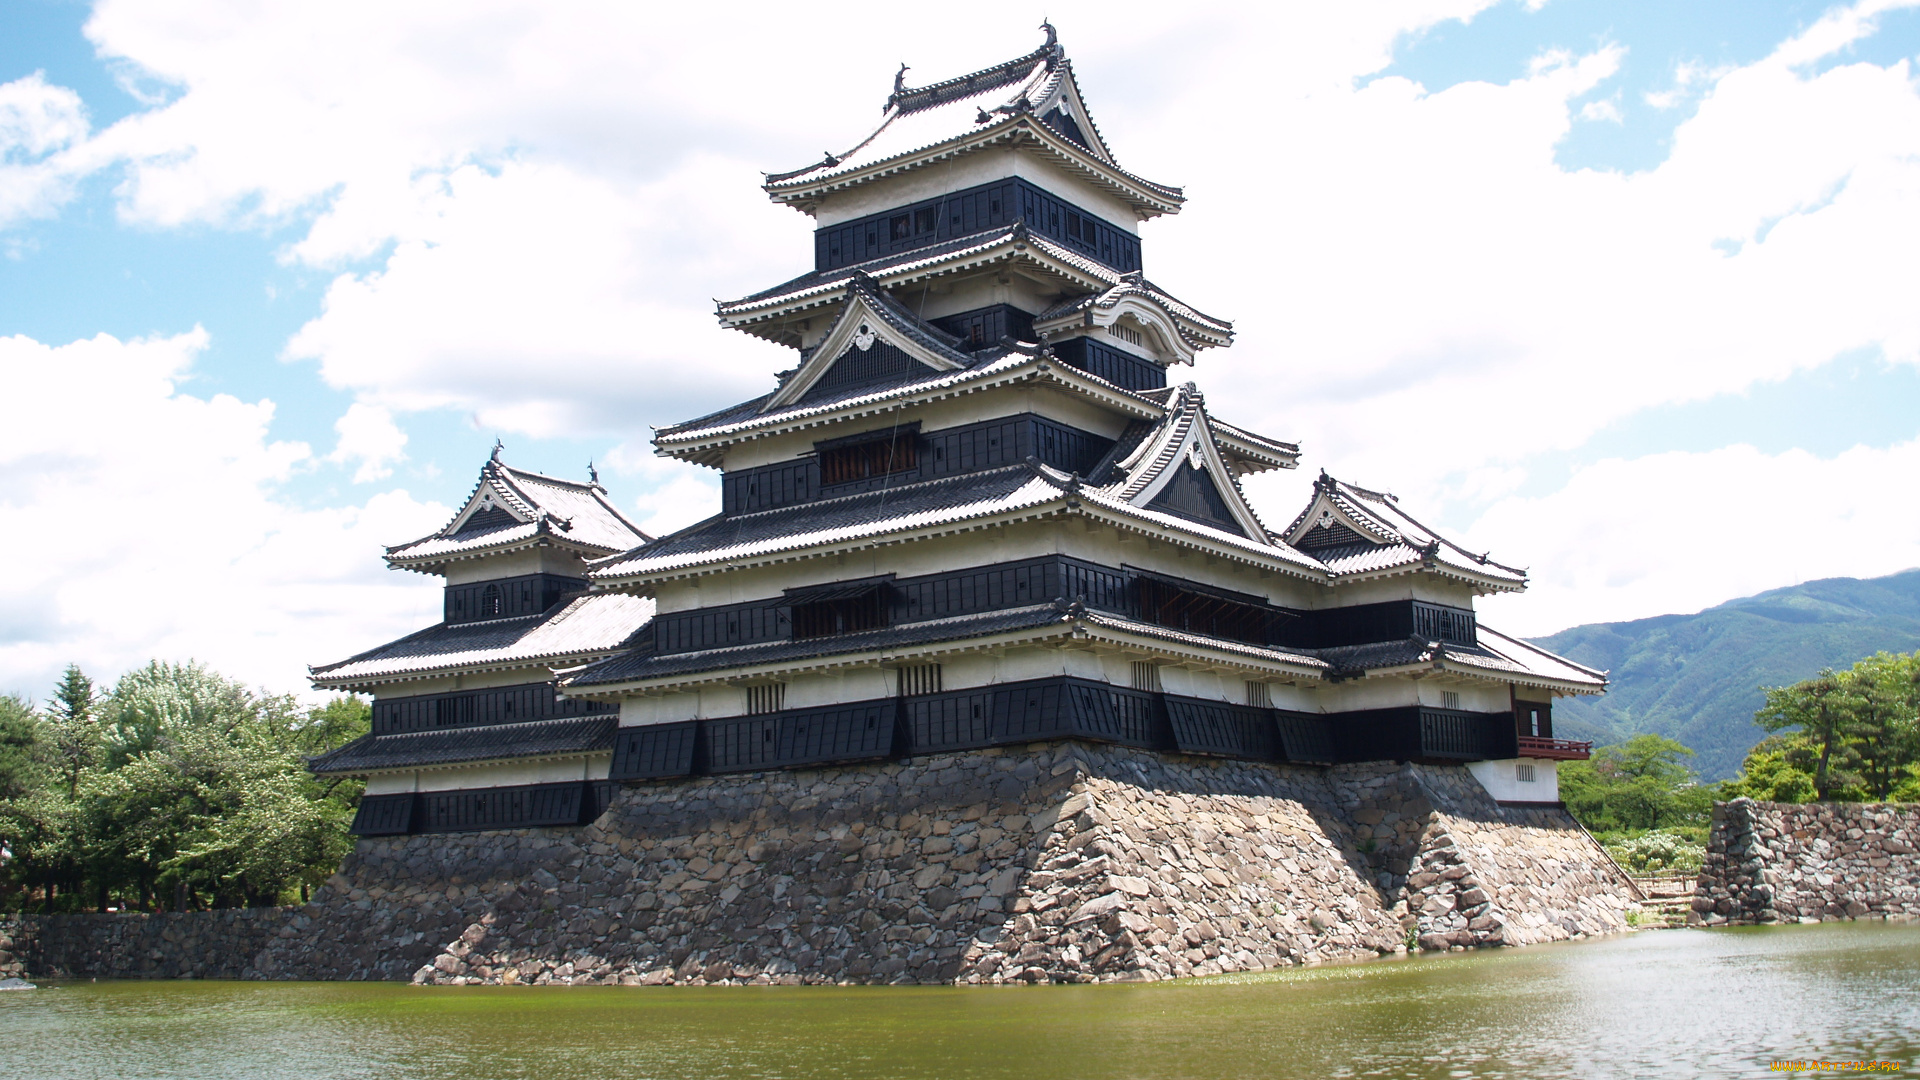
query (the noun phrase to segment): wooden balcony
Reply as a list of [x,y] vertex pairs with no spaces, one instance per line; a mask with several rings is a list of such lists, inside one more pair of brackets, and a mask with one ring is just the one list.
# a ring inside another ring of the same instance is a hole
[[1526,758],[1568,760],[1585,760],[1590,757],[1593,744],[1589,741],[1577,741],[1529,736],[1518,736],[1518,756]]

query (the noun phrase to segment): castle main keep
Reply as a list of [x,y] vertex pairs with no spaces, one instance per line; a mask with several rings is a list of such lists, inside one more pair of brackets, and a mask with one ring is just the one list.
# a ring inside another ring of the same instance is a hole
[[[313,673],[315,686],[374,696],[373,733],[312,761],[316,773],[367,778],[354,830],[363,840],[327,899],[454,910],[434,925],[461,938],[417,971],[422,979],[624,980],[1154,978],[1404,947],[1522,942],[1618,929],[1631,887],[1559,807],[1554,768],[1588,748],[1553,736],[1553,699],[1603,691],[1605,677],[1479,623],[1475,598],[1525,589],[1525,572],[1457,546],[1385,493],[1321,473],[1308,504],[1280,525],[1248,503],[1241,477],[1299,465],[1298,446],[1226,423],[1176,370],[1233,341],[1233,325],[1179,299],[1146,275],[1140,223],[1180,211],[1182,192],[1123,170],[1094,120],[1051,27],[1041,48],[998,66],[918,88],[897,77],[879,126],[843,152],[765,179],[768,195],[817,221],[811,271],[717,308],[722,325],[796,350],[768,394],[656,431],[657,452],[721,471],[721,512],[664,538],[643,535],[600,488],[487,461],[467,504],[436,534],[388,550],[390,565],[445,578],[443,622]],[[411,975],[412,953],[356,968],[363,978]],[[257,973],[295,971],[283,956]]]

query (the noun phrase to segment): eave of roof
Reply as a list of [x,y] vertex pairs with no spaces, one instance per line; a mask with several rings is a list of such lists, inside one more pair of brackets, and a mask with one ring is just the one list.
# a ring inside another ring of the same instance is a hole
[[767,413],[747,412],[748,403],[717,412],[716,416],[740,415],[740,419],[699,429],[685,425],[657,430],[654,440],[657,453],[710,464],[720,449],[744,442],[846,422],[1019,383],[1039,381],[1057,384],[1091,397],[1113,410],[1143,419],[1156,419],[1164,414],[1164,405],[1047,356],[1011,352],[967,370],[932,374],[928,378],[830,402]]
[[771,178],[763,187],[772,199],[808,212],[828,195],[880,179],[976,153],[1003,143],[1028,151],[1131,206],[1142,219],[1178,212],[1186,199],[1181,189],[1148,180],[1104,161],[1028,113],[1016,113],[1001,120],[887,158],[851,168],[821,165],[778,181]]
[[308,759],[308,769],[317,775],[361,775],[378,772],[531,760],[560,760],[595,756],[609,752],[618,726],[617,715],[601,715],[379,735],[367,735],[323,755]]

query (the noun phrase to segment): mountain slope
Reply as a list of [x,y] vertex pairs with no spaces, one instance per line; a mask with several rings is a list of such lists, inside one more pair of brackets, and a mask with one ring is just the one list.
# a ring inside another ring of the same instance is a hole
[[1764,699],[1759,687],[1794,683],[1830,666],[1840,668],[1876,651],[1912,651],[1920,647],[1920,569],[1874,579],[1832,578],[1742,598],[1697,613],[1573,627],[1536,642],[1582,664],[1609,670],[1612,686],[1603,698],[1561,699],[1555,706],[1555,735],[1611,743],[1647,731],[1675,738],[1698,751],[1697,767],[1705,779],[1721,779],[1736,774],[1746,751],[1766,734],[1751,721]]

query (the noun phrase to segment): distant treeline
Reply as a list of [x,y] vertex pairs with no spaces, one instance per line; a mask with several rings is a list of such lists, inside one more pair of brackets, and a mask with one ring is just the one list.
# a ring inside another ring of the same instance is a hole
[[1590,761],[1565,763],[1559,768],[1560,793],[1569,810],[1626,865],[1638,871],[1697,869],[1713,802],[1742,797],[1781,802],[1842,801],[1920,801],[1920,654],[1878,653],[1844,671],[1824,670],[1814,677],[1787,687],[1765,688],[1766,703],[1754,721],[1773,734],[1749,751],[1738,777],[1715,784],[1701,784],[1690,764],[1695,751],[1665,736],[1644,733],[1617,745],[1597,749]]
[[55,695],[43,708],[16,697],[0,697],[0,910],[188,909],[266,905],[297,900],[332,874],[351,844],[346,830],[361,786],[356,781],[321,781],[307,772],[304,760],[367,732],[370,708],[358,699],[343,696],[318,707],[302,707],[293,697],[258,693],[201,665],[154,662],[124,676],[105,694],[76,666],[69,666]]

